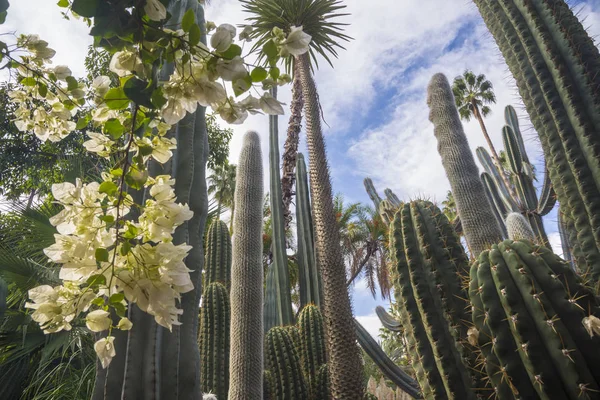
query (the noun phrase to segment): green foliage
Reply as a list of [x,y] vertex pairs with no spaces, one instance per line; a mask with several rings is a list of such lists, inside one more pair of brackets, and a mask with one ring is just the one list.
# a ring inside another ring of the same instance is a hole
[[411,359],[425,398],[445,397],[461,399],[476,398],[475,389],[479,387],[479,376],[475,372],[475,361],[472,350],[466,341],[468,326],[465,322],[470,320],[466,299],[467,295],[462,282],[468,272],[468,259],[446,216],[432,203],[423,201],[414,201],[404,205],[394,218],[390,232],[393,242],[393,257],[397,270],[397,281],[395,286],[399,288],[402,299],[399,303],[400,312],[411,355]]
[[215,169],[208,179],[208,194],[213,195],[217,202],[217,218],[219,218],[221,213],[222,207],[229,207],[232,212],[231,220],[233,220],[233,214],[235,205],[234,201],[236,180],[236,165],[225,163],[227,164],[215,166]]
[[506,240],[483,252],[471,268],[469,294],[473,309],[473,321],[478,331],[478,342],[488,375],[499,399],[528,398],[567,399],[596,398],[600,382],[600,356],[597,350],[600,343],[600,338],[593,329],[600,312],[598,300],[566,263],[543,246],[534,245],[530,242]]
[[479,119],[479,111],[484,117],[490,114],[491,110],[487,104],[494,104],[496,100],[491,82],[482,74],[476,75],[471,70],[466,70],[463,75],[455,78],[453,84],[452,88],[458,110],[462,119],[468,121],[474,116]]

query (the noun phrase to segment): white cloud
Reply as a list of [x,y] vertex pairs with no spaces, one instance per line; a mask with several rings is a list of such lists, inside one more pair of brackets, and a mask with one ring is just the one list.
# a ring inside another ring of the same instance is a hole
[[359,316],[355,317],[358,321],[369,333],[376,341],[379,341],[379,329],[383,326],[375,313],[369,315],[363,316]]

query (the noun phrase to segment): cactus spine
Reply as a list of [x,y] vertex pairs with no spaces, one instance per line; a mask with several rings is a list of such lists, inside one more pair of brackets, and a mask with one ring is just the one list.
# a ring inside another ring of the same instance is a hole
[[514,240],[528,240],[533,242],[535,239],[535,235],[533,231],[531,226],[527,220],[522,214],[518,213],[509,213],[506,219],[506,223],[508,234],[509,239]]
[[475,399],[476,395],[473,389],[479,387],[477,374],[470,375],[475,365],[475,359],[469,357],[473,353],[466,342],[468,326],[465,322],[472,319],[467,311],[467,292],[463,290],[461,276],[466,276],[468,269],[468,260],[461,245],[445,215],[432,202],[414,201],[405,204],[396,215],[391,225],[392,257],[396,264],[397,280],[396,287],[400,288],[402,300],[400,304],[403,325],[407,328],[408,342],[413,344],[411,358],[417,369],[422,369],[417,375],[425,398]]
[[202,391],[214,394],[219,398],[227,399],[229,386],[230,312],[229,296],[226,288],[222,283],[212,282],[207,285],[204,292],[201,315],[201,330],[200,351],[202,364],[201,379]]
[[471,268],[470,298],[474,307],[473,321],[479,333],[478,340],[485,360],[486,368],[500,399],[527,398],[566,399],[597,398],[600,379],[600,354],[597,350],[600,343],[600,338],[587,331],[585,323],[589,316],[599,316],[598,301],[563,260],[543,246],[534,245],[527,241],[507,240],[483,252]]
[[234,217],[235,233],[231,279],[231,326],[230,377],[229,400],[261,400],[263,396],[263,325],[262,315],[263,305],[262,229],[263,183],[262,158],[259,138],[257,132],[248,132],[244,137],[244,141],[238,165],[235,194],[236,209]]
[[434,132],[438,142],[438,149],[452,189],[466,240],[473,254],[477,255],[493,244],[502,241],[502,233],[485,193],[483,185],[479,177],[479,173],[468,144],[456,107],[453,94],[447,79],[443,74],[436,74],[432,78],[428,87],[427,102],[430,108],[430,120],[434,125]]
[[266,339],[266,346],[267,366],[273,379],[275,398],[278,399],[303,400],[308,400],[309,395],[300,364],[300,360],[292,339],[289,333],[285,328],[279,327],[273,327],[268,333]]
[[300,304],[301,308],[311,303],[320,306],[321,302],[321,280],[315,257],[313,235],[313,225],[309,194],[307,172],[304,156],[298,152],[296,166],[296,201],[297,249],[297,257],[299,272],[299,280]]
[[320,368],[326,363],[325,344],[325,338],[323,330],[323,321],[321,313],[316,305],[308,305],[303,308],[298,317],[299,347],[300,357],[302,365],[302,369],[308,385],[311,398],[315,399],[317,394],[317,379]]
[[485,22],[496,41],[514,77],[534,127],[538,133],[547,162],[547,166],[567,225],[573,229],[572,242],[574,253],[579,269],[590,273],[595,280],[600,276],[600,141],[597,134],[600,130],[600,77],[597,73],[600,65],[600,53],[585,30],[564,1],[560,0],[474,0]]

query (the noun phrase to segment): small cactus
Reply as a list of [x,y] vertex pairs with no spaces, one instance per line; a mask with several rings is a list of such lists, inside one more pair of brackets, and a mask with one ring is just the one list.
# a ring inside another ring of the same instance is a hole
[[513,212],[508,214],[506,218],[506,225],[509,239],[514,240],[528,240],[533,242],[535,239],[535,235],[529,223],[525,217],[519,213]]

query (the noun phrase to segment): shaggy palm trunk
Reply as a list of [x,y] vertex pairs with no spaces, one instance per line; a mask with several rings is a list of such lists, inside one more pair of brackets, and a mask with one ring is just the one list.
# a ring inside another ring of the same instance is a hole
[[285,225],[285,230],[288,230],[292,219],[290,206],[291,204],[293,193],[292,189],[294,184],[294,170],[296,163],[302,119],[302,110],[304,103],[303,99],[301,82],[297,70],[295,66],[295,70],[292,92],[292,100],[290,108],[291,113],[288,125],[287,135],[284,147],[282,174],[281,182],[282,187],[283,214]]
[[362,399],[363,393],[363,384],[362,365],[357,345],[350,300],[345,281],[346,277],[345,268],[340,246],[340,241],[333,204],[332,192],[323,136],[321,126],[319,100],[315,83],[311,74],[308,53],[296,58],[299,78],[302,84],[302,91],[305,103],[304,108],[306,120],[307,141],[310,161],[309,169],[314,221],[317,262],[322,275],[323,287],[323,303],[327,341],[328,360],[332,398],[345,400]]

